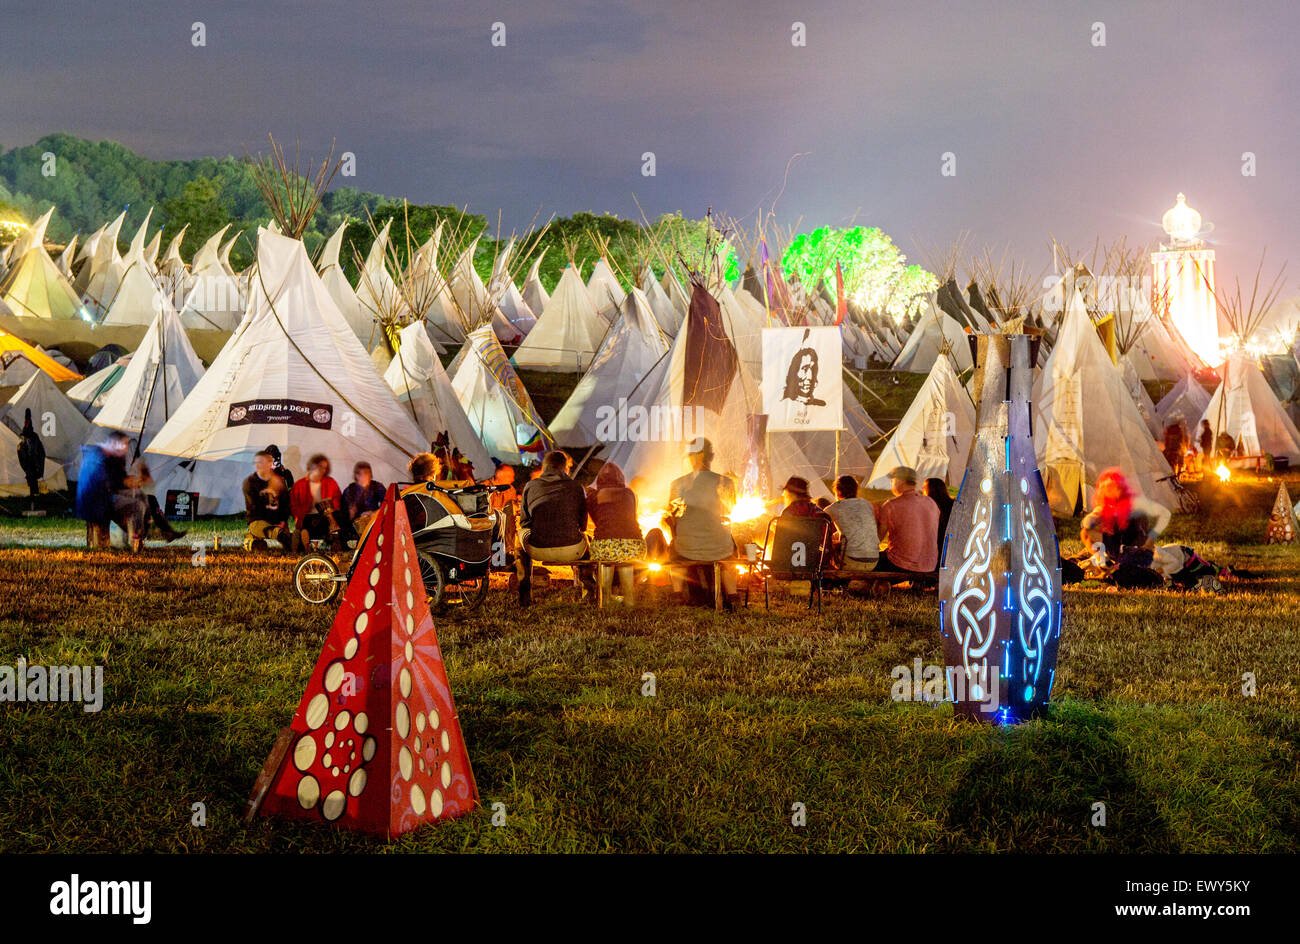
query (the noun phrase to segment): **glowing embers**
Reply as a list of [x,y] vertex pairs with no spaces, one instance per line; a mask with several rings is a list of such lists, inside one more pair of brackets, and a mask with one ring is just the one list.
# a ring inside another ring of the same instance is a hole
[[293,739],[261,807],[262,813],[318,820],[391,837],[437,819],[454,817],[475,808],[477,795],[419,571],[418,559],[404,507],[392,488],[364,549],[292,725]]

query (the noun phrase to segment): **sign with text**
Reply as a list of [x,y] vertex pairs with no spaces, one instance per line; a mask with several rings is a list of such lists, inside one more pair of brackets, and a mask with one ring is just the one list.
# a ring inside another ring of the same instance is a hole
[[236,426],[260,424],[285,424],[327,430],[331,428],[333,413],[333,405],[282,398],[278,399],[261,399],[236,402],[231,404],[228,416],[228,426]]

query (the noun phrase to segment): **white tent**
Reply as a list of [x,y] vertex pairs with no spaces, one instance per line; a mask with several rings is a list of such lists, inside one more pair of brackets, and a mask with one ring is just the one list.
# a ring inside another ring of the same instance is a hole
[[970,396],[960,383],[949,357],[939,355],[919,391],[876,461],[867,488],[883,489],[890,488],[889,474],[895,467],[905,466],[915,469],[920,479],[933,477],[942,478],[950,486],[960,485],[975,431],[976,411]]
[[[18,459],[19,436],[13,432],[4,424],[0,422],[0,496],[25,496],[29,494],[26,478]],[[42,478],[39,480],[38,487],[41,491],[60,491],[67,488],[67,478],[63,467],[47,455]]]
[[108,325],[150,325],[164,307],[171,308],[170,303],[164,301],[162,292],[151,274],[143,240],[144,227],[148,221],[147,217],[123,260],[124,271],[113,301],[103,316],[102,323]]
[[498,307],[510,323],[525,337],[536,324],[536,316],[513,281],[509,269],[509,264],[514,245],[513,237],[498,255],[494,263],[493,271],[487,289],[488,294],[495,299]]
[[448,345],[463,344],[466,329],[463,315],[456,306],[448,284],[436,265],[444,222],[440,220],[430,238],[417,249],[403,278],[413,304],[421,308],[426,331],[436,352],[440,354],[445,352]]
[[73,479],[77,479],[81,456],[81,447],[91,431],[91,426],[73,402],[58,388],[47,373],[37,370],[15,393],[8,403],[0,408],[0,417],[16,432],[21,432],[26,410],[31,409],[34,428],[42,440],[47,457],[64,466],[65,473]]
[[652,268],[648,264],[642,269],[639,285],[665,337],[674,339],[682,321],[682,315],[675,307],[660,283],[655,278]]
[[646,298],[640,289],[634,288],[625,295],[621,314],[609,331],[587,370],[549,427],[552,434],[560,444],[589,446],[598,442],[597,429],[601,412],[616,408],[620,398],[627,398],[666,354],[668,348]]
[[8,269],[0,286],[0,302],[16,316],[50,319],[90,318],[89,312],[85,309],[72,285],[47,253],[43,245],[44,233],[53,211],[52,207],[36,221],[10,248]]
[[666,269],[660,281],[661,286],[675,309],[679,326],[687,316],[690,300],[681,283],[671,269]]
[[297,475],[303,475],[308,457],[319,452],[331,457],[342,471],[361,458],[369,461],[378,482],[405,481],[409,457],[425,448],[424,438],[408,411],[397,403],[316,273],[301,242],[259,230],[256,263],[260,276],[252,282],[248,311],[236,331],[178,411],[153,440],[150,452],[179,460],[167,485],[200,492],[200,512],[226,514],[242,509],[241,483],[251,471],[254,454],[272,442],[280,447],[286,466]]
[[542,260],[545,254],[544,249],[534,260],[530,269],[522,290],[522,295],[531,312],[537,317],[544,309],[550,297],[540,278],[539,271]]
[[958,372],[964,372],[973,366],[968,337],[957,322],[937,305],[933,292],[921,307],[920,321],[912,331],[892,365],[894,369],[915,372],[928,372],[936,359],[945,343],[950,346],[954,364]]
[[78,243],[78,237],[75,233],[56,261],[56,266],[65,278],[72,278],[72,264]]
[[221,238],[229,227],[225,226],[213,234],[196,253],[192,261],[187,294],[180,312],[182,324],[189,329],[234,330],[243,314],[241,282],[229,273],[223,264],[220,244]]
[[1282,407],[1252,356],[1241,350],[1230,355],[1221,370],[1223,379],[1200,418],[1209,421],[1216,443],[1219,435],[1225,432],[1232,436],[1244,454],[1253,455],[1266,454],[1291,457],[1300,460],[1300,432]]
[[609,325],[597,313],[589,293],[571,263],[565,269],[555,289],[534,328],[515,351],[514,362],[519,368],[549,371],[586,371],[599,347]]
[[[728,334],[719,304],[699,285],[694,289],[699,297],[668,353],[635,391],[598,430],[600,440],[608,444],[606,459],[617,463],[629,478],[642,478],[639,495],[647,508],[666,500],[671,480],[684,473],[684,445],[697,435],[710,439],[715,451],[713,470],[745,478],[754,455],[749,439],[750,417],[761,412],[761,392]],[[776,432],[766,435],[771,488],[776,489],[792,474],[808,479],[814,497],[829,496],[818,469],[811,464],[791,434]]]
[[189,225],[187,222],[172,238],[158,266],[158,278],[165,292],[173,299],[183,299],[188,292],[189,286],[189,271],[179,252]]
[[425,442],[433,443],[441,433],[446,433],[452,443],[473,466],[476,478],[482,479],[492,474],[493,468],[488,454],[465,413],[439,360],[423,324],[414,322],[399,332],[399,346],[384,376],[385,381],[403,408],[411,412],[423,435]]
[[66,393],[68,397],[88,419],[93,417],[102,407],[112,389],[121,379],[131,359],[130,355],[125,355],[98,371],[86,377],[69,389]]
[[317,265],[318,272],[324,285],[346,321],[363,345],[369,350],[378,330],[372,312],[364,308],[348,280],[339,258],[343,237],[348,224],[346,219],[328,239],[321,252]]
[[89,310],[97,314],[108,310],[125,269],[117,245],[117,239],[126,215],[124,211],[100,233],[93,255],[78,273],[74,286]]
[[608,323],[613,323],[621,310],[625,292],[603,254],[593,267],[592,273],[587,283],[587,289],[598,314]]
[[1192,373],[1188,372],[1156,405],[1156,412],[1162,427],[1181,420],[1186,426],[1189,434],[1195,437],[1200,418],[1204,413],[1210,402],[1211,396],[1197,380]]
[[[378,366],[373,355],[378,354],[386,368],[387,345],[378,323],[404,323],[410,320],[411,314],[396,283],[387,268],[387,249],[391,224],[391,218],[385,224],[374,240],[361,270],[355,294],[361,308],[363,322],[368,323],[363,332],[353,331]],[[352,323],[352,319],[345,314],[345,319]]]
[[1169,483],[1157,481],[1173,473],[1140,414],[1119,370],[1111,361],[1077,292],[1069,303],[1055,345],[1035,383],[1033,430],[1037,456],[1052,509],[1058,515],[1070,517],[1081,502],[1085,509],[1090,506],[1093,488],[1101,471],[1118,466],[1138,491],[1171,509],[1177,506]]
[[553,443],[544,423],[490,326],[484,325],[469,333],[465,345],[452,366],[452,387],[472,426],[490,456],[504,463],[515,465],[538,462],[541,453]]
[[504,344],[518,344],[523,338],[523,331],[508,320],[478,274],[473,262],[479,241],[477,237],[462,253],[453,266],[448,282],[452,299],[470,325],[476,327],[490,323],[499,341]]
[[125,432],[140,439],[142,452],[172,416],[177,413],[204,373],[202,364],[190,345],[179,316],[168,303],[154,318],[120,379],[115,383],[93,420],[96,425]]
[[1143,420],[1152,436],[1157,439],[1161,437],[1163,431],[1155,405],[1139,377],[1137,370],[1131,360],[1126,357],[1122,357],[1118,366],[1123,376],[1125,385],[1134,401]]

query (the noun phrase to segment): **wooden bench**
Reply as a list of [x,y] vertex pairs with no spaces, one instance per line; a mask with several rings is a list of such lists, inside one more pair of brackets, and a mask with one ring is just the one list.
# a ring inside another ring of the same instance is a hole
[[639,559],[611,562],[577,561],[567,565],[576,571],[581,568],[595,568],[596,602],[598,608],[604,608],[616,568],[629,565],[637,572],[657,567],[671,576],[679,575],[684,578],[691,568],[713,567],[714,610],[720,611],[724,610],[725,596],[722,584],[722,571],[724,566],[749,563],[744,558],[730,558],[714,562],[675,561],[653,561]]

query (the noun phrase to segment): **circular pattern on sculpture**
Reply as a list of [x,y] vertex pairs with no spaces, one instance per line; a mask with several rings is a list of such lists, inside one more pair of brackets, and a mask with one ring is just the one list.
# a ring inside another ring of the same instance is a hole
[[317,752],[317,745],[312,735],[303,735],[296,744],[294,751],[294,765],[300,771],[306,772],[315,760]]
[[364,712],[358,712],[354,722],[354,729],[360,734],[364,734],[368,729],[369,720],[368,715]]
[[413,661],[413,655],[414,655],[412,642],[408,640],[405,645],[404,651],[405,657],[408,661]]
[[434,817],[440,816],[443,811],[443,796],[440,790],[434,788],[430,790],[429,803],[429,807],[430,811]]
[[380,571],[378,567],[373,567],[369,575],[368,582],[371,587],[375,587],[379,581],[380,575]]
[[408,735],[410,726],[409,709],[405,703],[399,703],[395,712],[395,723],[399,738],[405,739]]
[[441,779],[443,787],[446,788],[450,786],[452,777],[452,772],[450,762],[444,761],[441,766]]
[[412,635],[414,630],[415,624],[413,614],[407,613],[405,620],[406,628],[408,635]]
[[992,481],[990,477],[984,477],[980,483],[980,491],[987,494],[992,488]]
[[412,784],[410,791],[410,800],[412,808],[417,815],[423,815],[426,808],[426,800],[418,784]]
[[373,589],[367,591],[364,600],[364,606],[368,609],[374,606],[376,599],[375,591]]
[[326,796],[321,812],[324,819],[331,822],[341,817],[346,805],[346,798],[342,789],[336,789]]
[[300,779],[297,788],[297,799],[301,809],[310,810],[314,808],[319,799],[320,793],[319,783],[313,776],[308,775]]
[[305,721],[309,728],[314,730],[320,727],[327,719],[329,707],[329,698],[323,693],[317,693],[309,703],[305,715]]
[[339,713],[335,718],[334,727],[340,731],[347,727],[351,720],[351,715],[349,711],[345,710]]
[[367,772],[363,769],[357,769],[351,776],[348,786],[348,791],[352,797],[359,796],[365,788],[367,780]]
[[417,731],[423,733],[426,725],[426,715],[421,711],[416,717],[416,727]]
[[351,659],[356,654],[359,645],[357,640],[355,637],[349,639],[345,645],[344,650],[344,657],[347,659]]
[[449,731],[443,730],[441,737],[441,747],[444,752],[449,752],[451,745]]
[[377,748],[377,742],[375,738],[371,736],[367,736],[363,744],[362,754],[363,758],[363,762],[369,762],[375,755]]
[[345,671],[344,666],[342,661],[333,661],[327,668],[324,674],[323,683],[326,691],[331,693],[337,691],[341,685],[344,677]]
[[403,779],[408,781],[411,779],[413,767],[413,757],[408,747],[404,746],[399,750],[399,767],[400,773]]
[[403,667],[399,675],[399,688],[403,698],[409,697],[412,689],[412,679],[411,674],[408,668]]
[[369,614],[365,612],[361,612],[357,617],[354,624],[355,632],[359,634],[364,633],[368,625],[369,618]]

